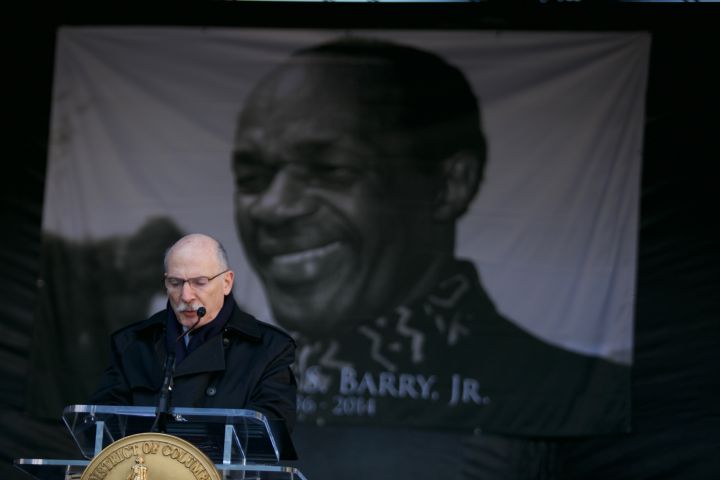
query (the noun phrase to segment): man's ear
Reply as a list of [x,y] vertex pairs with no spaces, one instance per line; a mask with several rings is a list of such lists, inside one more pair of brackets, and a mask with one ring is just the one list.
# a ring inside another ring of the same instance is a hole
[[476,193],[481,179],[480,162],[475,153],[468,151],[460,151],[442,161],[442,170],[443,178],[438,192],[434,214],[435,220],[443,222],[455,220],[465,212]]
[[223,282],[223,290],[225,295],[228,295],[232,290],[233,283],[234,277],[234,271],[230,270],[224,274]]

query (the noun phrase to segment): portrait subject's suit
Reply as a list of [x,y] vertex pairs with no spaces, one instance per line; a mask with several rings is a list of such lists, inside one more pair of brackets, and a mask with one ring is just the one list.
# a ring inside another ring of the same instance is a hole
[[[342,368],[352,365],[358,389],[364,372],[393,372],[397,379],[402,374],[437,378],[431,389],[439,393],[436,400],[422,398],[422,390],[416,387],[417,398],[377,397],[376,417],[334,417],[312,415],[299,411],[300,422],[295,432],[296,444],[314,446],[300,452],[303,472],[325,478],[340,474],[349,479],[380,477],[404,479],[428,478],[469,479],[543,478],[554,466],[557,437],[590,435],[599,431],[616,432],[623,427],[616,421],[627,408],[628,367],[553,346],[528,333],[498,313],[481,284],[475,267],[469,262],[458,260],[449,263],[435,288],[418,299],[327,343],[299,337],[298,364],[301,394],[320,401],[333,401],[312,391],[323,380],[340,382]],[[481,398],[480,404],[462,401],[462,383],[470,378],[468,399]],[[358,463],[358,455],[375,461]],[[418,462],[417,450],[428,454]]]
[[300,378],[300,392],[317,396],[324,385],[332,395],[345,393],[375,398],[375,415],[334,417],[324,416],[323,421],[337,421],[341,423],[377,423],[424,427],[454,428],[533,436],[551,435],[556,436],[618,431],[618,425],[608,424],[606,418],[611,411],[622,412],[627,406],[627,367],[551,345],[527,332],[499,314],[481,284],[474,266],[468,262],[456,260],[448,264],[434,289],[407,305],[402,305],[385,315],[359,325],[341,336],[325,341],[299,337],[298,369]]

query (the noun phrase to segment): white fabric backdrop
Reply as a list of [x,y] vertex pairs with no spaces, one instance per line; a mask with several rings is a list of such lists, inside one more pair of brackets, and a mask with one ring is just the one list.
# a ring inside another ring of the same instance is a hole
[[578,352],[602,356],[623,363],[631,363],[644,105],[650,38],[646,33],[569,33],[428,31],[339,31],[118,27],[73,27],[61,29],[58,36],[50,149],[43,224],[44,230],[78,241],[132,233],[151,216],[170,216],[185,231],[211,233],[226,245],[236,277],[235,297],[259,318],[272,321],[261,286],[245,261],[234,227],[230,157],[235,118],[248,91],[263,74],[294,50],[345,34],[392,39],[435,52],[464,71],[479,98],[489,147],[486,178],[475,201],[459,224],[458,256],[473,260],[500,312],[544,340]]

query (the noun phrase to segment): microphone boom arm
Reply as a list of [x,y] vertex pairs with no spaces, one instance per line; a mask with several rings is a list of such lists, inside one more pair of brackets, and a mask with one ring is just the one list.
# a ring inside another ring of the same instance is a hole
[[[173,343],[167,354],[164,369],[164,377],[159,396],[154,423],[151,428],[151,432],[166,433],[167,424],[171,410],[172,390],[174,383],[174,375],[176,354],[175,349],[176,345]],[[197,319],[192,327],[187,330],[177,338],[175,343],[183,338],[196,328],[202,318],[206,313],[206,308],[202,306],[197,309]]]

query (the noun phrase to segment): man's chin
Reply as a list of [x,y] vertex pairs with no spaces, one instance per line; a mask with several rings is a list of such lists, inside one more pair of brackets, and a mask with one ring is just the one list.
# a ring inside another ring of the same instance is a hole
[[276,321],[284,329],[307,336],[316,337],[331,337],[351,328],[356,324],[357,315],[350,313],[347,309],[317,308],[312,308],[305,304],[300,304],[283,301],[272,305],[273,314]]
[[193,311],[189,312],[175,312],[176,317],[180,324],[184,326],[189,328],[193,326],[197,320],[197,314]]

